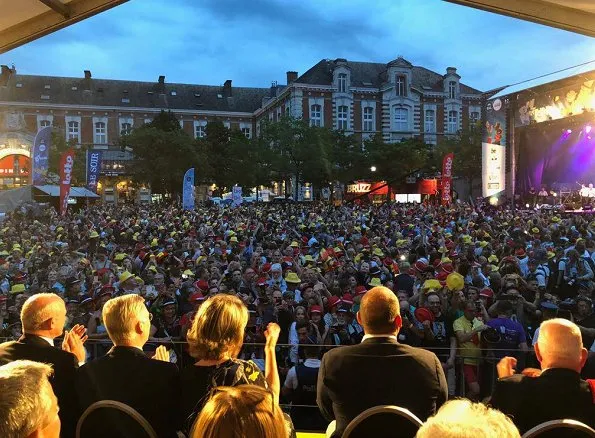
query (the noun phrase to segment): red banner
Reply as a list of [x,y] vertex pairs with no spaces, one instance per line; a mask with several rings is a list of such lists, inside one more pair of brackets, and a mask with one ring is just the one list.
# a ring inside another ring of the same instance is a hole
[[443,160],[442,181],[442,185],[441,189],[442,193],[442,205],[449,205],[452,201],[452,170],[454,155],[454,153],[450,153],[445,156]]
[[70,149],[63,153],[60,163],[60,215],[65,215],[67,210],[69,194],[70,192],[71,180],[73,168],[74,158],[74,149]]

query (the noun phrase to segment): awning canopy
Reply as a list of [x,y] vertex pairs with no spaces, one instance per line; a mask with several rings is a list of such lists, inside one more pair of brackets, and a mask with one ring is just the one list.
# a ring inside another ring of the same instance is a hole
[[595,1],[591,0],[445,0],[453,3],[460,4],[491,12],[566,30],[573,32],[595,37]]
[[0,54],[72,24],[87,18],[123,3],[129,0],[0,0]]
[[[95,199],[100,197],[93,192],[83,187],[71,187],[69,197],[74,198],[91,198]],[[60,197],[60,187],[57,185],[39,185],[33,187],[52,197]]]

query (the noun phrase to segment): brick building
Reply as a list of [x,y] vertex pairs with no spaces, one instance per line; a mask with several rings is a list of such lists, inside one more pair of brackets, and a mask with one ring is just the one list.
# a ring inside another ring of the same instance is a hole
[[125,176],[125,164],[133,157],[118,146],[120,136],[149,121],[162,110],[170,110],[178,117],[184,130],[195,137],[203,137],[208,121],[221,120],[228,128],[241,130],[247,137],[258,135],[262,120],[275,121],[286,115],[308,119],[312,125],[344,130],[363,139],[381,131],[385,140],[391,142],[414,136],[422,136],[426,142],[435,144],[441,135],[454,134],[467,123],[481,118],[481,92],[461,83],[455,68],[448,68],[444,75],[416,66],[400,57],[386,64],[348,61],[344,59],[322,60],[300,76],[295,72],[287,72],[287,85],[274,84],[266,88],[233,87],[230,79],[221,86],[167,83],[163,75],[154,82],[145,82],[95,79],[88,69],[78,78],[19,75],[14,68],[3,66],[0,75],[0,188],[8,188],[26,184],[28,177],[28,159],[35,134],[42,126],[60,126],[67,140],[74,139],[79,146],[103,150],[102,176]]

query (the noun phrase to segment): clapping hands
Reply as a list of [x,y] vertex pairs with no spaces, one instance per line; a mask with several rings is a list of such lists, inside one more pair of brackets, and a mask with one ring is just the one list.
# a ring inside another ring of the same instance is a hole
[[156,348],[155,354],[153,357],[154,360],[158,360],[166,362],[170,362],[170,351],[163,345],[161,345]]
[[86,359],[86,352],[83,344],[87,340],[86,329],[83,325],[77,324],[69,331],[65,331],[62,345],[62,349],[75,355],[78,363],[83,363]]

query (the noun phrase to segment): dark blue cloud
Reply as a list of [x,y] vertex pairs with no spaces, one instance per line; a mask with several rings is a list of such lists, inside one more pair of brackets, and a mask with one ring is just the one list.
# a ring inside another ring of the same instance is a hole
[[81,76],[83,70],[90,69],[95,77],[154,81],[163,73],[170,82],[221,84],[227,79],[240,86],[268,86],[272,80],[284,82],[286,70],[305,71],[321,59],[342,57],[360,61],[387,62],[401,55],[413,63],[443,73],[448,66],[456,66],[465,83],[484,90],[516,82],[595,58],[595,40],[563,31],[467,8],[436,0],[353,0],[338,2],[331,0],[304,0],[300,2],[284,0],[132,0],[130,2],[0,56],[0,63],[15,63],[20,73]]

